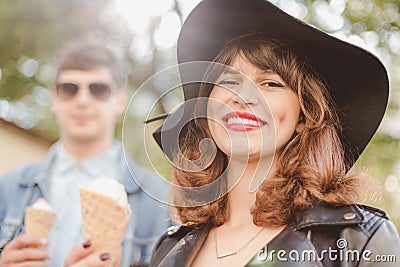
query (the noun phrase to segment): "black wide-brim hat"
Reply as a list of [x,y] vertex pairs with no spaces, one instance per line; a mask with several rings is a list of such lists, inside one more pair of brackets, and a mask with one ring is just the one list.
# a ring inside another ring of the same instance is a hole
[[[389,90],[389,84],[387,74],[383,65],[374,55],[363,49],[333,37],[308,25],[289,15],[265,0],[204,0],[197,5],[184,22],[179,37],[177,46],[178,64],[196,61],[212,61],[226,43],[235,38],[252,32],[259,33],[268,38],[274,39],[285,40],[299,53],[324,80],[337,109],[342,130],[339,134],[345,149],[345,158],[349,169],[354,164],[373,136],[381,122],[387,105]],[[153,135],[156,141],[167,156],[171,157],[173,152],[168,140],[177,136],[176,131],[182,128],[180,121],[185,122],[194,110],[185,107],[170,115],[177,119],[176,125],[170,127],[163,124]],[[183,86],[185,101],[197,97],[199,89],[199,84],[187,84]],[[205,73],[196,73],[197,77],[193,77],[193,73],[187,72],[182,69],[180,73],[182,84],[201,78]],[[162,144],[162,139],[167,141]]]

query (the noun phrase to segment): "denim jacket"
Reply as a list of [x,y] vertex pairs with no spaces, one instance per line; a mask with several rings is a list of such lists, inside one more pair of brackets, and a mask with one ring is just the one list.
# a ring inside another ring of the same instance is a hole
[[[141,179],[140,184],[145,183],[147,178],[155,174],[141,167],[130,158],[125,158],[130,167],[128,170],[126,163],[122,163],[125,169],[125,174],[119,181],[124,185],[128,195],[128,200],[131,205],[132,211],[132,215],[131,220],[127,228],[122,247],[122,257],[120,266],[145,266],[149,263],[152,251],[155,243],[162,234],[171,224],[168,214],[167,208],[161,203],[155,200],[145,193],[137,184],[135,180]],[[6,244],[17,236],[24,232],[24,213],[25,207],[31,205],[39,198],[48,198],[48,191],[49,174],[54,154],[54,149],[50,149],[46,157],[38,163],[25,166],[10,172],[0,179],[0,254]],[[163,191],[162,183],[158,184],[151,184]],[[153,182],[159,179],[147,179]],[[166,194],[168,189],[165,189]]]

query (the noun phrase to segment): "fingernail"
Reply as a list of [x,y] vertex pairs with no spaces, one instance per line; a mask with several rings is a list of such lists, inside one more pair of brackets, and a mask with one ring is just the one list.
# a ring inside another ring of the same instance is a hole
[[90,242],[92,241],[88,240],[84,242],[82,246],[83,246],[83,248],[87,249],[88,248],[93,244]]
[[100,256],[101,261],[105,261],[110,259],[110,254],[108,253],[102,253]]

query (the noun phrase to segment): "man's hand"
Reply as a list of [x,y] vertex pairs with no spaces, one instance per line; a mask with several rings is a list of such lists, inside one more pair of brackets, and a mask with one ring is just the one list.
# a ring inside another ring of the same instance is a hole
[[22,234],[8,243],[4,248],[0,256],[0,267],[44,267],[48,265],[44,261],[48,259],[52,256],[46,251],[46,247],[48,243],[46,239],[34,237],[28,234]]
[[[109,266],[111,258],[110,254],[106,252],[101,254],[93,253],[93,247],[91,241],[88,240],[82,244],[77,245],[69,254],[66,259],[64,266],[67,267],[96,267]],[[121,258],[121,253],[119,250],[118,255],[115,255],[115,260],[113,266],[116,267],[118,266]]]

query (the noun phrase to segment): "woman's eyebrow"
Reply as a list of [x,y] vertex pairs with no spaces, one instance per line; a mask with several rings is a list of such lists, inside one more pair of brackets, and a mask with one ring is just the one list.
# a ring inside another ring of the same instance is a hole
[[276,72],[271,69],[266,69],[268,70],[259,70],[259,73],[262,74],[274,75],[277,74]]
[[[233,68],[226,68],[222,74],[223,75],[229,74],[234,75],[238,75],[242,74],[241,72]],[[261,75],[277,75],[277,73],[271,69],[261,70],[262,69],[256,71]]]
[[223,73],[225,76],[225,74],[229,74],[236,75],[241,74],[241,72],[235,69],[231,68],[227,68]]

